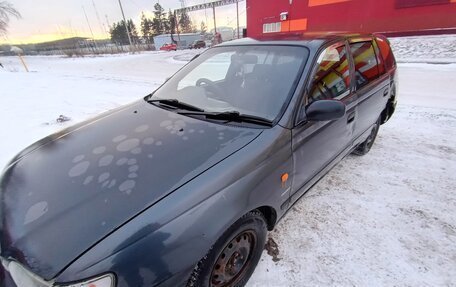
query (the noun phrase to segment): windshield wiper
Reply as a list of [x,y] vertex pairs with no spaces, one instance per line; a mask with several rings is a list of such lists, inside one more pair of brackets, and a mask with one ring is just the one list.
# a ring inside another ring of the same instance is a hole
[[184,102],[179,101],[176,99],[152,99],[150,98],[146,100],[149,103],[153,103],[151,104],[157,103],[161,106],[168,108],[182,110],[193,111],[200,112],[204,112],[204,110],[200,108]]
[[208,119],[220,120],[230,122],[246,122],[260,125],[269,126],[273,127],[273,122],[265,118],[260,117],[252,115],[245,114],[241,114],[237,111],[219,112],[189,112],[183,111],[177,113],[187,115],[204,116]]

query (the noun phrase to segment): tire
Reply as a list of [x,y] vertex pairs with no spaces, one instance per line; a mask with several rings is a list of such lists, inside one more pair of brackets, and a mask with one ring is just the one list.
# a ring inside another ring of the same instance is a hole
[[381,125],[387,122],[391,117],[394,113],[396,106],[396,88],[394,84],[391,89],[391,92],[390,97],[387,103],[385,108],[382,112],[381,117]]
[[241,287],[245,285],[251,276],[261,256],[265,244],[267,233],[267,226],[266,221],[261,212],[255,210],[248,213],[242,217],[229,228],[216,242],[209,251],[199,262],[194,269],[186,287]]
[[379,117],[376,122],[372,128],[371,132],[368,137],[365,141],[361,143],[354,149],[353,154],[360,156],[362,156],[368,153],[373,145],[377,136],[381,122],[381,118]]

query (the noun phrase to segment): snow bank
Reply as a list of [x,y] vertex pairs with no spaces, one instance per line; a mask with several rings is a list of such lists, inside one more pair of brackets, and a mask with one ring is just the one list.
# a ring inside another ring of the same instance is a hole
[[456,63],[456,35],[440,35],[438,36],[430,36],[408,37],[390,38],[390,40],[393,50],[398,62],[412,62],[435,63],[443,63],[447,62]]

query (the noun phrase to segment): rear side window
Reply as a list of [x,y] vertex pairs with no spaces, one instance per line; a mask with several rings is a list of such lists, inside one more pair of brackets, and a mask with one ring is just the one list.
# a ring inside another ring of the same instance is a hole
[[388,70],[389,70],[394,67],[395,67],[395,59],[390,46],[389,42],[385,37],[377,36],[376,38],[376,42],[379,48],[380,52],[381,55],[385,63],[387,71]]
[[366,42],[362,42],[350,44],[351,52],[354,60],[355,68],[355,74],[356,84],[357,90],[367,85],[371,82],[379,77],[378,65],[375,52],[371,41]]
[[345,45],[341,45],[337,46],[332,46],[325,49],[320,55],[317,61],[318,66],[313,80],[312,87],[309,94],[308,103],[318,100],[327,99],[341,98],[349,94],[350,82],[350,72],[346,49]]

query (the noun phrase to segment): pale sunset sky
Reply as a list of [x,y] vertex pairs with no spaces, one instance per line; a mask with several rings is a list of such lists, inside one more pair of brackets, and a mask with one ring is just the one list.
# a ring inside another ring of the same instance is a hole
[[[12,18],[10,22],[7,36],[0,39],[0,44],[17,44],[34,43],[59,39],[78,36],[83,37],[92,37],[83,11],[84,7],[95,38],[108,38],[108,25],[118,21],[122,18],[119,6],[118,0],[8,0],[22,15],[21,19]],[[153,7],[157,0],[121,0],[126,18],[132,18],[137,25],[138,33],[141,13],[145,11],[146,15],[152,16]],[[216,8],[217,26],[236,27],[236,11],[235,4]],[[188,13],[199,29],[201,21],[205,21],[209,31],[213,26],[212,8],[205,11]],[[180,0],[160,0],[159,2],[164,8],[167,13],[169,9],[181,8]],[[245,8],[246,2],[239,2],[240,26],[245,26],[246,20]],[[186,6],[209,2],[212,0],[185,0]]]

